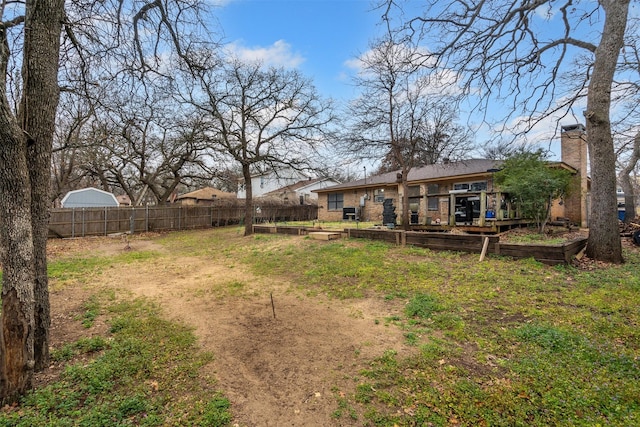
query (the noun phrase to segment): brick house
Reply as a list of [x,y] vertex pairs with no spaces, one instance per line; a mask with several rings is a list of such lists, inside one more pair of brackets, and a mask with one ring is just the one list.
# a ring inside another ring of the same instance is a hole
[[[409,204],[411,224],[434,227],[472,227],[489,228],[493,231],[505,227],[528,223],[527,219],[519,217],[516,207],[510,202],[509,197],[494,186],[493,174],[501,167],[501,161],[486,159],[471,159],[457,162],[445,162],[412,169],[408,175]],[[391,205],[397,217],[401,219],[402,199],[402,187],[396,171],[322,189],[315,190],[318,194],[318,220],[323,221],[359,220],[364,221],[382,222],[385,205]],[[561,201],[556,202],[552,209],[552,219],[563,218],[581,226],[586,226],[588,191],[588,179],[585,173],[586,144],[583,126],[562,127],[563,161],[550,164],[550,166],[564,168],[572,172],[575,178],[570,195]]]
[[218,189],[210,187],[206,187],[198,190],[180,195],[175,199],[175,203],[182,205],[195,206],[211,205],[225,201],[232,201],[236,200],[235,194],[222,191]]

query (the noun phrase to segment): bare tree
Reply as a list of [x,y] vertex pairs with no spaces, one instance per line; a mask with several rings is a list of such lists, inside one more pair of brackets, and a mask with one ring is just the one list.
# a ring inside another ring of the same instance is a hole
[[171,98],[162,93],[151,95],[147,86],[140,96],[136,95],[126,100],[113,99],[109,108],[102,108],[92,121],[90,131],[85,136],[82,148],[84,162],[78,166],[85,170],[87,175],[96,178],[105,189],[124,191],[136,206],[146,201],[153,203],[165,203],[180,184],[188,184],[190,180],[210,180],[214,174],[209,160],[211,156],[207,141],[203,136],[203,120],[195,114],[190,118],[172,106]]
[[638,182],[633,176],[640,161],[640,47],[640,19],[636,18],[629,21],[629,28],[625,42],[621,63],[619,67],[622,77],[617,79],[614,89],[615,100],[622,104],[620,119],[613,125],[617,130],[617,139],[620,143],[616,151],[619,167],[618,178],[625,195],[625,209],[624,222],[631,222],[636,216],[636,189]]
[[481,155],[489,159],[499,160],[503,160],[507,158],[511,157],[517,153],[518,149],[517,147],[514,147],[510,141],[501,140],[489,145],[485,145],[481,150]]
[[[25,2],[24,14],[2,22],[0,30],[0,70],[3,76],[0,92],[0,201],[0,245],[4,248],[0,262],[3,266],[2,289],[2,327],[0,331],[0,400],[13,401],[30,387],[34,369],[43,367],[48,361],[48,333],[50,321],[46,264],[46,240],[48,231],[49,171],[54,120],[59,94],[57,80],[60,32],[63,7],[63,0],[30,1]],[[9,47],[9,32],[20,24],[31,29],[22,36],[22,90],[17,113],[9,105],[6,89],[7,65],[11,59]],[[2,19],[6,16],[3,2]]]
[[[480,109],[486,113],[496,102],[508,105],[512,113],[524,112],[529,117],[518,122],[526,131],[552,113],[566,114],[586,90],[587,106],[585,112],[592,182],[592,198],[587,255],[596,259],[619,263],[623,260],[616,218],[616,193],[615,158],[611,128],[610,110],[612,85],[625,34],[630,0],[605,0],[577,3],[571,0],[556,2],[548,0],[531,1],[509,0],[493,1],[483,0],[438,2],[430,0],[421,15],[407,21],[403,29],[409,38],[420,44],[428,43],[429,53],[422,60],[430,66],[455,70],[468,95],[478,96]],[[559,85],[564,66],[582,69],[581,77],[573,79],[574,88]],[[388,17],[393,14],[396,0],[387,0],[386,4]],[[591,39],[580,39],[580,34],[586,34]]]
[[[447,96],[427,96],[420,100],[427,106],[424,117],[424,124],[421,130],[421,134],[416,136],[415,145],[415,156],[414,167],[435,164],[445,159],[452,160],[460,160],[468,157],[475,146],[470,128],[459,124],[454,102]],[[401,165],[394,161],[393,153],[388,153],[383,160],[377,173],[389,172],[394,170],[401,169]],[[412,143],[400,144],[410,148]],[[408,157],[412,153],[406,152],[402,157]]]
[[[47,366],[49,357],[49,302],[46,260],[46,245],[50,199],[51,160],[55,118],[59,97],[58,73],[60,61],[61,31],[64,22],[67,45],[74,48],[64,50],[64,59],[69,58],[69,53],[75,51],[82,70],[78,77],[87,76],[88,58],[105,58],[126,40],[132,40],[135,55],[123,55],[119,58],[135,65],[140,72],[149,72],[158,64],[161,51],[167,51],[172,45],[179,56],[188,58],[190,52],[180,46],[178,35],[185,36],[186,17],[194,16],[191,11],[197,10],[197,3],[167,1],[139,2],[71,2],[65,12],[63,0],[28,0],[24,3],[16,2],[8,9],[6,1],[2,3],[0,30],[0,70],[3,76],[0,105],[0,243],[4,249],[0,255],[3,268],[2,287],[2,327],[0,331],[0,401],[13,401],[30,388],[34,370]],[[111,43],[112,49],[103,49],[92,56],[82,49],[97,40]],[[93,34],[83,39],[73,30],[92,29]],[[109,38],[100,33],[109,28],[113,29]],[[148,41],[155,47],[147,51]],[[21,69],[20,77],[12,72]],[[124,19],[125,13],[133,19]],[[18,103],[11,104],[10,97]]]
[[630,144],[630,152],[618,174],[619,181],[625,196],[625,207],[624,222],[629,223],[636,217],[636,209],[635,190],[632,178],[632,174],[640,160],[640,130],[635,135]]
[[73,94],[67,92],[61,94],[61,100],[57,115],[57,122],[53,140],[51,170],[51,191],[50,200],[57,206],[64,195],[69,191],[81,188],[87,185],[85,171],[82,167],[82,149],[87,127],[94,116],[94,112],[89,104]]
[[374,43],[369,52],[361,57],[362,70],[355,80],[355,84],[362,89],[362,94],[349,106],[349,116],[353,118],[349,133],[347,152],[362,158],[382,160],[381,170],[398,170],[398,181],[402,187],[402,224],[405,229],[409,229],[409,203],[407,177],[413,167],[433,163],[444,157],[458,157],[470,144],[469,134],[455,123],[455,113],[452,106],[445,101],[446,97],[436,93],[437,85],[433,78],[415,65],[421,53],[407,44],[397,42],[391,33],[384,38]]
[[310,167],[314,151],[321,145],[328,126],[334,119],[330,103],[320,98],[311,82],[296,71],[279,68],[264,69],[259,63],[243,63],[237,60],[230,60],[222,73],[212,72],[204,67],[199,72],[192,75],[197,86],[188,94],[187,101],[205,116],[206,133],[214,150],[230,159],[241,168],[246,192],[245,205],[245,236],[252,233],[253,212],[251,176],[261,168],[275,168],[284,166],[301,171]]

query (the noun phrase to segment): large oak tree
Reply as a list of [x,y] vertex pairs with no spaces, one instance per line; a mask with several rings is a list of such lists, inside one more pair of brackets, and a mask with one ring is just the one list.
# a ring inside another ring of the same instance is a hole
[[[69,3],[67,11],[63,0],[26,0],[26,2],[2,3],[0,29],[0,142],[0,254],[2,268],[2,313],[0,333],[0,401],[13,401],[30,388],[34,371],[47,366],[49,357],[48,331],[50,322],[46,254],[50,189],[52,142],[60,88],[58,82],[63,24],[66,31],[65,65],[77,63],[80,71],[73,76],[82,85],[100,85],[99,81],[86,81],[91,58],[104,60],[103,64],[115,64],[132,69],[143,75],[152,71],[159,63],[159,55],[172,46],[179,56],[188,59],[190,51],[179,44],[181,37],[188,37],[187,27],[196,24],[197,0],[176,2],[158,0],[143,2],[118,0],[114,1]],[[133,46],[126,54],[121,49],[119,58],[110,55],[125,45]]]
[[241,168],[245,187],[245,235],[252,234],[253,208],[252,175],[259,171],[289,168],[296,170],[310,169],[314,151],[324,145],[329,126],[334,119],[331,102],[320,97],[311,81],[297,71],[271,67],[264,67],[259,63],[244,62],[234,59],[228,61],[220,72],[203,66],[196,72],[192,68],[189,76],[196,84],[184,86],[193,88],[184,98],[203,118],[203,127],[212,147],[219,155],[231,160],[231,163]]
[[361,95],[350,103],[347,115],[349,126],[348,136],[344,139],[347,156],[382,162],[379,172],[398,170],[398,182],[402,188],[402,210],[401,221],[403,228],[408,230],[410,226],[410,216],[408,176],[412,168],[435,163],[445,158],[458,158],[464,156],[466,150],[473,148],[469,132],[464,127],[457,124],[454,99],[443,91],[437,77],[416,64],[422,55],[419,49],[395,39],[394,34],[390,33],[381,39],[372,43],[371,49],[360,57],[361,70],[353,82],[361,91]]
[[[479,99],[478,107],[484,112],[504,107],[511,113],[506,116],[521,115],[518,124],[528,131],[537,123],[554,113],[568,115],[586,97],[584,113],[590,157],[590,171],[592,182],[587,255],[595,259],[619,263],[623,261],[616,211],[616,164],[611,125],[611,94],[627,26],[630,0],[603,0],[587,2],[539,0],[535,1],[507,0],[436,1],[427,0],[423,11],[404,21],[401,31],[409,39],[429,50],[421,63],[444,69],[456,70],[467,96]],[[386,16],[390,19],[403,1],[385,0]],[[569,73],[572,79],[562,80]]]

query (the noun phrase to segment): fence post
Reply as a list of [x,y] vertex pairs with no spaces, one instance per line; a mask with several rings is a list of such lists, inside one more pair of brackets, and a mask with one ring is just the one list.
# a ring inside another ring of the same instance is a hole
[[81,231],[82,232],[81,237],[85,237],[85,208],[82,208],[82,217],[81,222],[82,226]]
[[148,232],[149,230],[149,206],[150,205],[146,204],[145,215],[145,231]]
[[72,208],[72,212],[71,229],[71,237],[74,238],[75,236],[75,208]]
[[105,205],[104,212],[104,234],[106,237],[107,233],[108,221],[107,222],[108,213],[108,209]]
[[132,207],[131,211],[130,220],[130,234],[133,235],[135,231],[135,207]]

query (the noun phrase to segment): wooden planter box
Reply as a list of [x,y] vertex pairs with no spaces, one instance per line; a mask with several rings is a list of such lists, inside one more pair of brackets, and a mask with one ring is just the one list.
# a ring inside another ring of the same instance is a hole
[[553,265],[570,263],[573,257],[585,247],[587,242],[587,238],[579,238],[562,244],[550,245],[520,244],[514,244],[500,243],[494,253],[515,258],[527,258],[532,257],[538,261],[546,264]]
[[[481,253],[485,239],[488,239],[487,253],[518,258],[533,258],[540,262],[550,265],[570,263],[573,257],[586,246],[587,238],[581,238],[561,244],[549,245],[533,244],[501,243],[499,236],[489,236],[465,234],[457,234],[437,232],[422,232],[380,229],[346,229],[341,233],[350,238],[360,238],[383,241],[398,245],[411,245],[436,250],[459,251],[475,253]],[[277,233],[295,235],[305,235],[310,232],[319,231],[311,228],[290,226],[270,226],[254,225],[254,233]]]
[[253,225],[253,229],[254,233],[271,234],[275,233],[279,234],[298,235],[306,235],[307,231],[306,227],[288,226],[259,225]]

